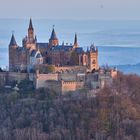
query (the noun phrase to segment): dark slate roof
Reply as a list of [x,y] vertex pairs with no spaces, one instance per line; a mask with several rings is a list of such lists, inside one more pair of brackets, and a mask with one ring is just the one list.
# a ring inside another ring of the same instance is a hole
[[66,45],[65,47],[64,45],[64,50],[67,51],[71,50],[73,47],[72,45]]
[[55,46],[51,48],[51,51],[68,51],[72,49],[74,47],[71,45],[57,45],[59,46]]
[[17,45],[14,35],[13,33],[11,39],[9,46],[12,46]]
[[29,26],[29,30],[33,30],[34,28],[33,29],[32,19],[30,18]]
[[37,52],[36,50],[32,50],[31,54],[30,55],[31,57],[35,57],[35,56]]
[[31,54],[30,55],[31,57],[35,57],[36,53],[37,54],[36,58],[41,58],[42,57],[41,53],[36,50],[32,50]]
[[55,32],[54,27],[51,34],[50,40],[57,40],[58,39]]
[[39,52],[36,57],[37,58],[42,58],[42,56]]
[[63,50],[62,46],[60,45],[56,46],[53,46],[51,49],[51,51],[58,51]]
[[75,51],[78,53],[83,53],[83,48],[81,47],[77,47],[79,48],[75,48]]
[[47,48],[48,47],[48,43],[37,43],[38,48]]
[[18,52],[22,52],[20,53],[26,52],[26,48],[22,47],[19,47],[17,48]]

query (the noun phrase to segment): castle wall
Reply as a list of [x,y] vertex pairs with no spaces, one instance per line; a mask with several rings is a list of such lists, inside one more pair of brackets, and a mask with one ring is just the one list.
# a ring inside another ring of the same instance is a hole
[[100,86],[99,81],[99,73],[97,72],[93,73],[90,73],[86,75],[86,86],[91,89],[95,89],[99,87]]
[[84,66],[64,66],[62,67],[55,67],[55,71],[58,72],[63,72],[67,71],[72,72],[86,72],[86,69],[88,69]]
[[4,72],[0,72],[0,86],[4,86],[6,83],[6,73]]
[[64,93],[70,91],[74,91],[78,89],[80,89],[84,87],[85,82],[84,80],[80,82],[81,81],[77,81],[77,74],[37,74],[35,80],[36,80],[35,85],[36,89],[43,87],[44,88],[49,88],[57,92]]
[[50,81],[46,81],[46,88],[50,89],[51,90],[56,92],[57,93],[61,94],[62,91],[61,86],[61,82],[59,81],[52,80]]
[[108,86],[111,85],[112,81],[112,77],[111,72],[107,72],[103,74],[99,74],[100,88],[102,88],[106,86],[107,84]]
[[17,81],[18,83],[23,80],[28,79],[28,74],[26,73],[24,73],[12,72],[8,72],[8,79],[9,83],[11,81]]
[[35,78],[35,85],[36,89],[43,87],[46,88],[47,86],[47,80],[53,80],[58,81],[58,74],[37,74]]
[[79,89],[82,89],[84,86],[84,82],[75,82],[77,81],[70,82],[62,81],[61,84],[61,93],[64,94],[67,92],[71,91],[75,91]]
[[68,73],[64,74],[59,74],[58,76],[58,80],[71,81],[76,81],[77,74],[73,74]]
[[9,83],[9,82],[16,81],[19,83],[19,82],[23,80],[28,79],[28,74],[27,73],[23,73],[11,72],[0,72],[0,86],[3,86]]

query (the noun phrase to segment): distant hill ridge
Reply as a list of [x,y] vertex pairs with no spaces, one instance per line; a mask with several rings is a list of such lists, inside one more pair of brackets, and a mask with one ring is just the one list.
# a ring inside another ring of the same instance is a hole
[[117,69],[127,74],[129,73],[133,73],[134,75],[134,73],[140,75],[140,63],[136,63],[138,64],[132,64],[134,65],[129,64],[123,65],[118,65],[114,66],[116,65],[112,66],[110,67],[115,67],[113,66],[117,67]]

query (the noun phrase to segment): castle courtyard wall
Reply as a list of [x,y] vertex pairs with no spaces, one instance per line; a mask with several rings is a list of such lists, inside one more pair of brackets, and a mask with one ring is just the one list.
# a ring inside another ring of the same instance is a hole
[[28,73],[22,73],[18,72],[20,73],[16,72],[9,72],[8,75],[8,81],[17,81],[18,83],[23,80],[28,79],[29,75],[28,77]]
[[69,82],[63,81],[61,83],[61,93],[64,94],[67,92],[72,91],[76,91],[76,90],[84,88],[84,82],[77,82],[75,81],[71,82],[73,81]]
[[28,74],[26,73],[10,72],[0,72],[0,85],[3,86],[9,83],[9,82],[16,81],[19,83],[19,82],[23,80],[28,79]]
[[35,85],[36,89],[44,87],[45,88],[47,88],[47,81],[50,80],[58,81],[58,74],[37,74],[35,78]]

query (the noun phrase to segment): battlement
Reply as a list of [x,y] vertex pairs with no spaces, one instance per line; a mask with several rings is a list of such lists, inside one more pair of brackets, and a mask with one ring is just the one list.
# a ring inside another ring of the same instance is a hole
[[84,84],[86,84],[84,82],[70,81],[61,81],[61,90],[62,94],[63,94],[69,91],[76,91],[76,90],[84,88]]
[[62,81],[63,86],[64,85],[67,84],[71,85],[77,83],[74,81]]
[[17,81],[18,83],[23,80],[27,79],[32,80],[36,89],[41,88],[49,88],[63,94],[69,91],[73,91],[84,88],[93,89],[102,88],[107,84],[111,84],[113,78],[117,75],[117,71],[115,70],[100,70],[92,73],[71,73],[70,71],[66,73],[54,73],[42,74],[37,71],[36,73],[32,73],[28,74],[29,73],[10,72],[0,72],[0,85],[2,86],[8,84],[8,83],[13,81]]

